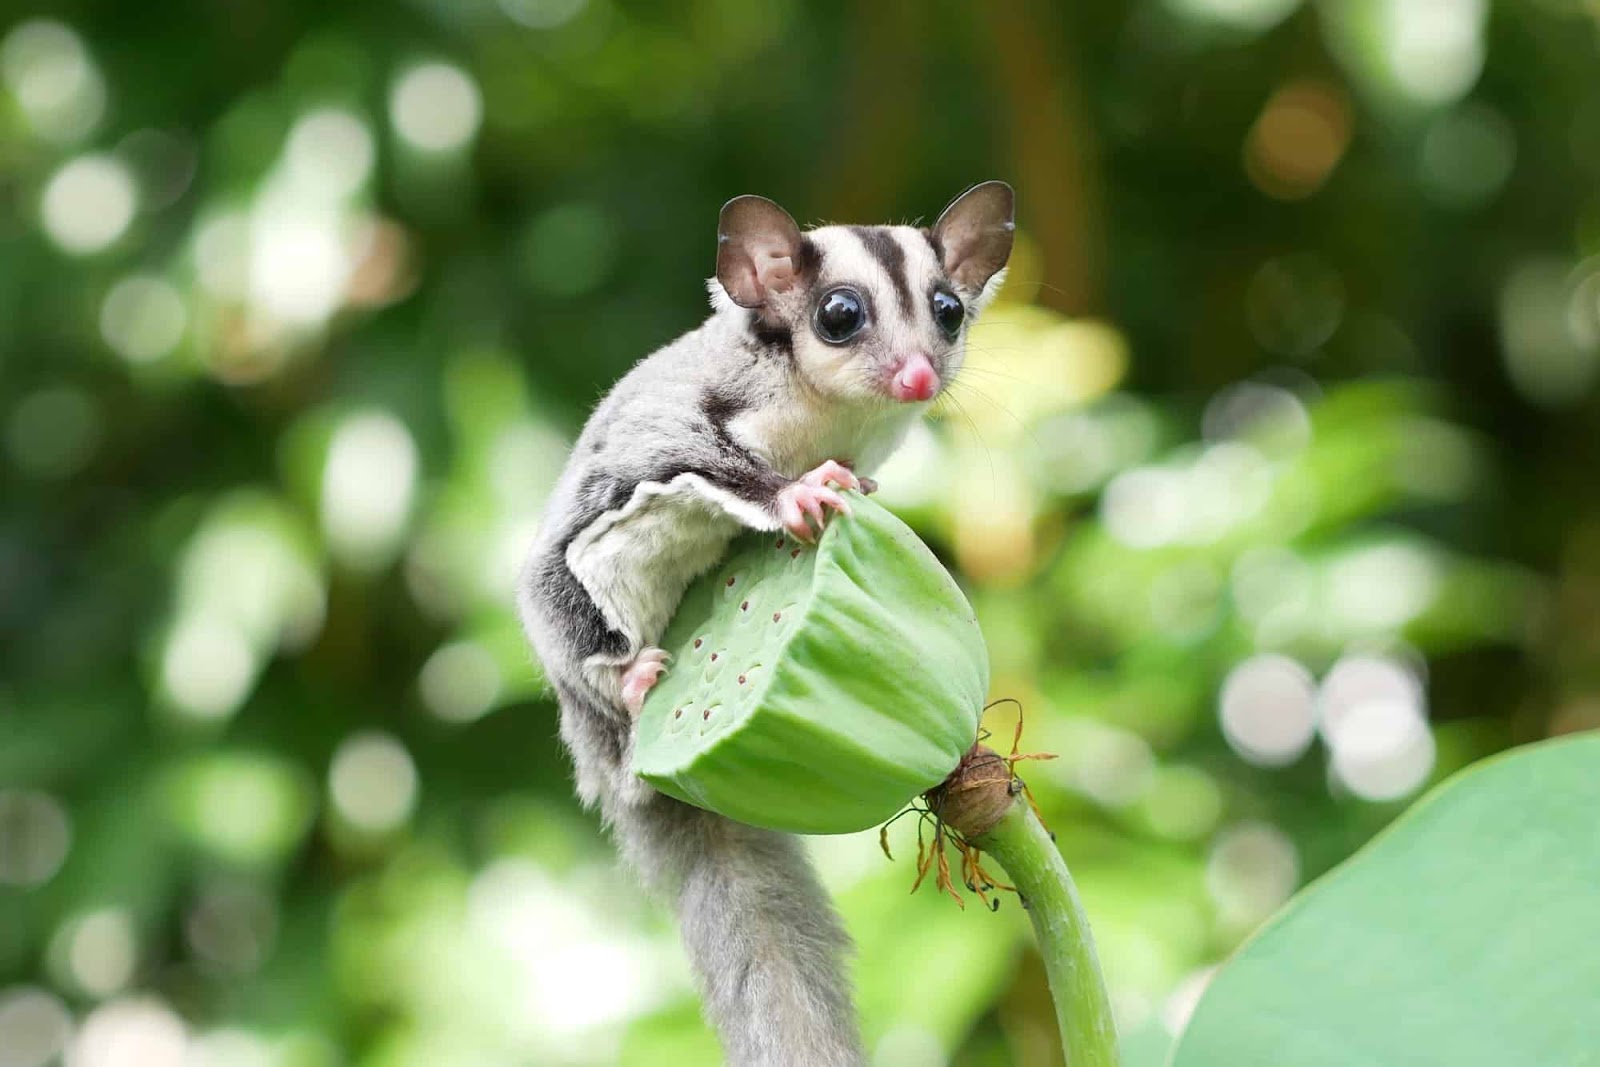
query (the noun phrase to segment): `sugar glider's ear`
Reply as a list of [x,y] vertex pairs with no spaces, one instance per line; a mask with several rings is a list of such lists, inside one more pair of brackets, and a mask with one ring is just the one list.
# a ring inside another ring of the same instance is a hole
[[1012,248],[1014,227],[1014,193],[1012,187],[1003,181],[992,180],[971,187],[948,205],[930,231],[946,272],[959,287],[981,291],[989,279],[1005,266]]
[[785,292],[796,284],[802,271],[802,240],[799,228],[787,212],[771,200],[756,195],[743,195],[728,201],[721,210],[718,227],[717,279],[731,300],[742,307],[753,308],[764,306],[772,294]]

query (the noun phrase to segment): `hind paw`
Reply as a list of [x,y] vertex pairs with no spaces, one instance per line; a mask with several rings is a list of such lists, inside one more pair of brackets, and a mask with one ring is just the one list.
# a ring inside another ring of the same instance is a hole
[[637,717],[649,692],[667,669],[665,661],[670,658],[670,654],[659,648],[650,647],[643,650],[622,670],[621,693],[624,705],[632,717]]

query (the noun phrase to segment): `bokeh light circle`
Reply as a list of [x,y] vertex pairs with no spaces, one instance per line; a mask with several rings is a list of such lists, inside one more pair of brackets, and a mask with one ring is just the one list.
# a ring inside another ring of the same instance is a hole
[[334,756],[330,771],[329,789],[335,809],[352,826],[368,833],[382,833],[396,829],[410,817],[417,801],[418,775],[410,754],[398,740],[386,733],[371,731],[354,735],[341,744]]
[[170,353],[182,339],[188,322],[188,313],[182,297],[175,286],[161,278],[149,275],[135,275],[120,280],[108,292],[102,304],[99,323],[102,337],[111,348],[131,363],[150,363]]
[[182,1021],[164,1002],[152,997],[130,997],[105,1004],[89,1014],[69,1047],[64,1067],[184,1067],[189,1043],[187,1029]]
[[399,136],[414,148],[429,152],[447,152],[461,149],[475,136],[482,117],[482,98],[476,82],[461,68],[441,62],[430,62],[413,67],[398,78],[391,92],[389,104],[391,120]]
[[1308,669],[1285,655],[1257,655],[1233,668],[1225,680],[1219,699],[1219,717],[1226,741],[1247,761],[1265,766],[1282,766],[1293,762],[1306,752],[1315,737],[1315,684]]
[[0,886],[32,887],[44,884],[54,877],[67,857],[71,842],[71,823],[67,812],[55,798],[43,792],[30,790],[0,790]]
[[444,721],[462,723],[474,721],[493,709],[502,687],[501,671],[492,654],[478,642],[464,640],[446,644],[434,652],[425,663],[419,677],[419,690],[424,702],[432,713]]
[[75,255],[88,255],[104,250],[123,235],[133,218],[137,203],[136,185],[124,164],[110,156],[90,154],[71,160],[55,172],[46,184],[41,200],[41,216],[47,234],[62,250]]
[[16,986],[0,991],[0,1067],[45,1067],[54,1062],[65,1047],[72,1031],[72,1015],[60,998],[42,989],[28,986]]

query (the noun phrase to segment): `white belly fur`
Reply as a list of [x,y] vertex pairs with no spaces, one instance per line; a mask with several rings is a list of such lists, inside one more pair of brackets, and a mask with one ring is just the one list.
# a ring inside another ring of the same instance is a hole
[[850,462],[859,474],[870,474],[897,446],[926,405],[879,406],[865,410],[840,407],[818,410],[803,403],[782,406],[772,405],[738,416],[731,424],[734,436],[785,476],[795,479],[829,459]]

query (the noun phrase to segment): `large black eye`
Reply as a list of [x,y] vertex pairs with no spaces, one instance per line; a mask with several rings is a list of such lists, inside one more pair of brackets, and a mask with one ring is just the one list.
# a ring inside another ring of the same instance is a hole
[[933,293],[931,303],[934,319],[946,335],[953,338],[957,335],[963,321],[965,311],[963,303],[954,295],[944,290],[938,290]]
[[844,342],[861,330],[867,320],[861,297],[854,290],[840,287],[825,294],[817,307],[815,322],[816,331],[823,340],[835,344]]

